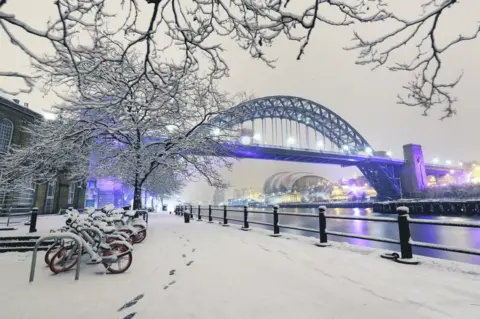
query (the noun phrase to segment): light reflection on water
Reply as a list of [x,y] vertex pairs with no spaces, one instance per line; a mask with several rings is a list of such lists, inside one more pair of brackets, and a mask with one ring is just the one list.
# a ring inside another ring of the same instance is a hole
[[[480,229],[418,224],[410,224],[411,237],[415,241],[447,245],[456,247],[480,249]],[[398,225],[394,223],[377,222],[354,220],[327,219],[327,230],[394,239],[398,240]],[[469,255],[414,247],[414,254],[459,261],[476,264],[480,264],[480,256]],[[318,230],[318,218],[314,217],[290,216],[279,215],[279,221],[280,225],[289,225]],[[399,251],[398,245],[370,241],[366,240],[333,236],[329,235],[329,240],[344,242],[356,245],[370,247]],[[395,215],[382,214],[373,212],[371,208],[364,209],[360,208],[348,209],[342,208],[328,209],[327,214],[337,215],[394,217]],[[254,213],[254,211],[272,211],[272,209],[248,208],[253,211],[249,215],[249,220],[269,223],[273,223],[273,216],[269,214]],[[456,217],[434,216],[415,216],[415,218],[438,220],[465,221],[480,221],[480,217]],[[317,214],[317,209],[311,208],[280,209],[280,212],[311,214]],[[318,237],[317,233],[306,232],[281,228],[281,232],[285,232],[293,234]],[[243,212],[228,212],[228,217],[243,220]],[[259,227],[272,230],[272,227],[252,224],[251,227]],[[222,212],[217,211],[212,214],[218,217],[223,216]],[[231,221],[232,225],[241,223]]]

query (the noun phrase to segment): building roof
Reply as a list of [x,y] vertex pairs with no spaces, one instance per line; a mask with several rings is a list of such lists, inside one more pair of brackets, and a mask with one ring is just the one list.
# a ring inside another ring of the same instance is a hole
[[26,107],[16,103],[13,101],[7,98],[0,96],[0,105],[14,110],[35,119],[42,119],[43,117],[42,115]]

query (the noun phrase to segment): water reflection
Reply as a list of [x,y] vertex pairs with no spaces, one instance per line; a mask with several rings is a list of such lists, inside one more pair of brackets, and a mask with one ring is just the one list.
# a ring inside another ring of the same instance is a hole
[[[480,229],[417,224],[411,224],[410,227],[412,239],[419,242],[425,242],[460,247],[480,249]],[[327,229],[333,231],[394,239],[398,240],[398,225],[394,223],[331,219],[327,219]],[[311,208],[300,209],[281,209],[280,213],[292,213],[311,214],[311,217],[279,215],[279,221],[281,225],[312,229],[318,231],[317,209]],[[480,256],[476,256],[421,248],[414,248],[415,254],[464,262],[480,264]],[[375,242],[359,239],[329,236],[329,240],[351,243],[355,245],[399,251],[398,245]],[[371,208],[363,209],[344,209],[336,208],[328,210],[327,214],[336,215],[371,216],[392,216],[373,212]],[[272,208],[261,209],[260,208],[249,209],[249,221],[267,223],[273,223],[273,216],[269,214],[262,214],[261,212],[272,212]],[[479,217],[414,216],[416,218],[437,220],[470,221],[480,221]],[[318,237],[318,233],[293,230],[281,228],[281,232]],[[242,208],[238,208],[238,212],[228,212],[228,218],[243,220]],[[271,230],[272,226],[256,225],[252,223],[250,227],[259,227]],[[223,217],[223,211],[213,211],[213,216]],[[229,221],[233,224],[242,224],[241,222]]]

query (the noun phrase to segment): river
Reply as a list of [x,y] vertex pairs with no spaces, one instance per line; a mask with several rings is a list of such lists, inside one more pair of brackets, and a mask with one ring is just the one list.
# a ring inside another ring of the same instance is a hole
[[[456,247],[480,249],[480,229],[446,226],[410,224],[411,238],[415,241],[447,245]],[[333,231],[388,238],[398,240],[398,225],[393,223],[351,220],[327,219],[327,230]],[[452,260],[480,265],[480,256],[471,255],[414,247],[414,254]],[[290,225],[303,228],[318,229],[318,218],[297,216],[285,216],[279,215],[279,225]],[[347,238],[329,235],[329,240],[349,243],[355,245],[399,251],[399,245],[369,241],[361,239]],[[371,216],[394,217],[390,215],[373,212],[371,208],[361,209],[336,208],[328,210],[326,214],[358,216]],[[252,213],[249,214],[249,220],[267,223],[273,223],[273,216],[269,214],[260,214],[261,210],[271,212],[271,208],[264,209],[252,208]],[[414,218],[423,219],[461,221],[480,221],[480,217],[454,217],[432,216],[416,216]],[[282,208],[279,213],[293,213],[314,214],[318,210],[306,208]],[[318,233],[314,233],[281,228],[281,232],[307,236],[314,236],[318,237]],[[229,212],[227,217],[243,220],[243,212]],[[217,210],[212,212],[212,216],[223,217],[223,211]],[[251,223],[251,227],[259,227],[272,230],[272,226],[255,225]],[[241,224],[237,222],[230,221],[230,223]]]

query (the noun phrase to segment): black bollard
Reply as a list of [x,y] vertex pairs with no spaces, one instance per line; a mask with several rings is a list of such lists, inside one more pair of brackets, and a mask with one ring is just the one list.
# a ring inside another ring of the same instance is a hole
[[186,213],[184,213],[183,217],[184,215],[184,221],[185,223],[189,223],[190,221],[190,214]]
[[212,208],[210,204],[209,206],[209,211],[208,213],[209,221],[207,222],[212,223],[213,223],[212,210]]
[[199,221],[203,220],[201,218],[201,207],[202,206],[198,205],[198,214],[197,218],[198,216],[198,221]]
[[36,227],[37,221],[38,212],[38,208],[34,207],[32,210],[31,214],[31,218],[30,223],[29,233],[33,233],[37,231]]
[[194,206],[190,205],[190,218],[193,219],[194,218],[193,211],[193,207]]
[[245,231],[246,231],[250,230],[248,220],[248,206],[245,205],[244,208],[244,224],[242,228],[241,229]]
[[227,212],[227,207],[225,204],[224,206],[223,222],[222,226],[230,226],[228,225]]
[[325,247],[329,246],[326,229],[326,218],[325,214],[326,208],[325,206],[321,206],[317,209],[319,209],[318,213],[319,219],[319,242],[315,244],[320,247]]
[[408,222],[409,214],[409,209],[406,207],[397,207],[398,218],[398,222],[400,242],[401,259],[395,260],[402,263],[413,264],[418,264],[417,260],[413,259],[413,255],[412,246],[410,243],[411,236],[409,226],[409,220]]
[[274,232],[272,236],[275,237],[277,237],[281,235],[280,232],[279,221],[279,217],[278,213],[279,207],[280,206],[276,205],[273,208],[273,230]]

